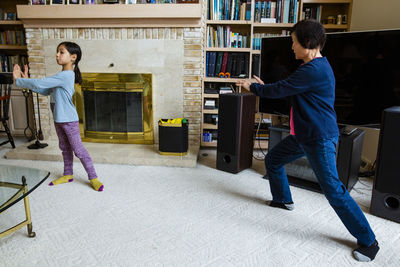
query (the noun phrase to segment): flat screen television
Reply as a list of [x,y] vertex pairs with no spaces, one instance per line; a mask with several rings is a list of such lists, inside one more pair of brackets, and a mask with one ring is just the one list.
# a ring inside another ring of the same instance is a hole
[[[357,32],[328,33],[326,43],[321,54],[327,58],[332,67],[336,81],[335,96],[336,94],[335,106],[338,124],[344,124],[375,127],[379,125],[383,109],[393,106],[400,106],[400,29],[388,30]],[[271,83],[287,77],[298,68],[302,61],[296,60],[291,48],[292,44],[290,35],[282,37],[268,37],[262,39],[260,77],[265,83]],[[288,116],[290,108],[288,99],[264,99],[260,99],[259,112],[266,113],[284,115]]]

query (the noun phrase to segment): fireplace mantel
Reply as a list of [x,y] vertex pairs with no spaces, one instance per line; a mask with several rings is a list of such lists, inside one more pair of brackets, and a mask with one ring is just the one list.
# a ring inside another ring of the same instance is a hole
[[26,28],[75,28],[120,27],[201,27],[201,4],[138,4],[132,5],[115,4],[111,5],[17,5],[17,11],[18,17],[23,23]]

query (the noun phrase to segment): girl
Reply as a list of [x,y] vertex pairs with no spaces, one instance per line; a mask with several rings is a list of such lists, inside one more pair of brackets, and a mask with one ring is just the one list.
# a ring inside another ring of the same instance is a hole
[[292,32],[292,49],[296,57],[304,62],[294,73],[284,80],[269,84],[265,84],[258,77],[254,77],[258,83],[251,84],[248,80],[239,80],[237,84],[261,97],[276,98],[289,97],[292,105],[290,120],[290,135],[272,148],[265,158],[265,164],[273,198],[269,206],[292,210],[294,206],[286,174],[283,166],[305,155],[310,163],[323,192],[331,205],[347,229],[357,240],[359,247],[353,251],[354,257],[360,261],[373,261],[379,249],[378,243],[372,230],[362,211],[350,195],[338,177],[336,165],[336,146],[339,135],[334,107],[335,93],[335,80],[333,72],[327,59],[320,54],[325,43],[326,37],[324,28],[320,23],[314,20],[303,20],[294,25]]
[[24,88],[28,88],[35,92],[45,95],[51,95],[51,106],[55,123],[55,127],[59,140],[59,147],[62,152],[64,164],[64,175],[61,177],[52,181],[49,185],[56,185],[73,181],[73,152],[79,158],[88,174],[89,180],[93,188],[97,191],[103,191],[104,186],[98,179],[90,156],[81,141],[78,116],[75,107],[72,102],[72,97],[74,93],[74,83],[82,84],[82,79],[78,64],[82,55],[80,47],[76,44],[72,42],[63,42],[58,45],[56,57],[57,64],[62,66],[62,71],[55,75],[47,78],[39,79],[28,79],[28,68],[26,64],[23,73],[18,65],[14,65],[13,76],[17,86]]

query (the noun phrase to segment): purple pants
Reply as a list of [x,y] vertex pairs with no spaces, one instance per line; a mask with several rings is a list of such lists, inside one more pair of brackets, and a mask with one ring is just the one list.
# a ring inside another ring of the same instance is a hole
[[81,139],[79,127],[79,123],[77,120],[76,122],[58,123],[55,122],[55,127],[59,140],[59,147],[62,152],[64,164],[64,175],[73,175],[73,152],[79,158],[85,169],[88,174],[89,180],[91,179],[98,178],[94,168],[92,160],[89,154],[83,145]]

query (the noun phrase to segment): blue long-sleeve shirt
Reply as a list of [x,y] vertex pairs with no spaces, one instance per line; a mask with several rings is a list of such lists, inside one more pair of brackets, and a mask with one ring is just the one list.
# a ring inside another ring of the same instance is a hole
[[257,83],[252,83],[249,90],[258,96],[268,98],[277,98],[290,97],[291,102],[293,109],[293,124],[297,140],[302,143],[314,140],[336,137],[339,135],[337,124],[336,114],[334,109],[335,93],[335,80],[333,72],[328,60],[324,57],[320,57],[312,60],[300,66],[295,72],[285,79],[274,83],[261,85]]
[[16,81],[16,86],[24,88],[28,88],[33,91],[43,95],[51,95],[55,105],[53,113],[54,121],[58,123],[71,122],[77,121],[79,120],[77,112],[75,107],[72,101],[72,97],[75,91],[74,87],[75,75],[73,71],[67,70],[69,71],[62,71],[55,75],[46,78],[38,79],[34,79],[18,78]]

